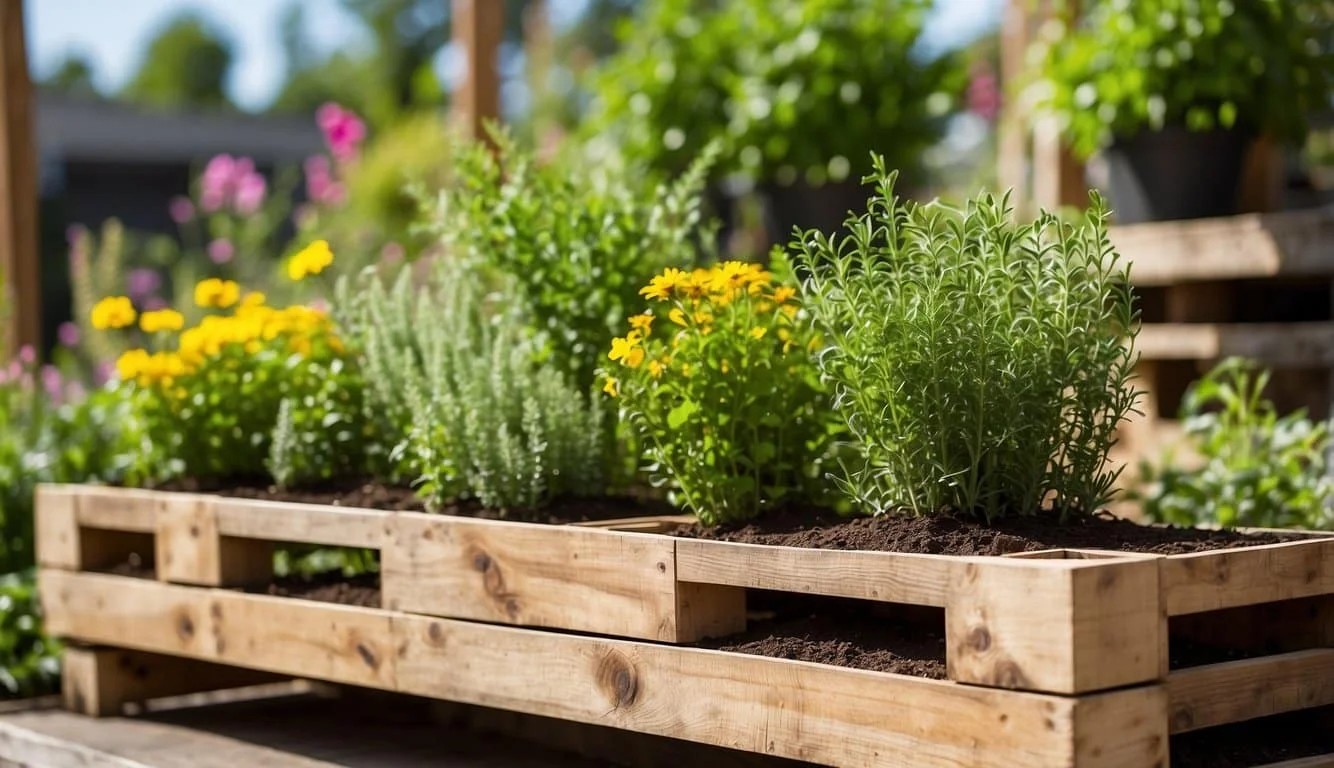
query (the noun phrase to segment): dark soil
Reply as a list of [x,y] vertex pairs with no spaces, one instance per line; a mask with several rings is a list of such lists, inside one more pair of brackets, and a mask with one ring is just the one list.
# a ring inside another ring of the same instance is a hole
[[[362,481],[332,483],[317,487],[298,489],[283,489],[261,483],[231,484],[214,484],[189,481],[179,481],[166,485],[161,489],[202,493],[214,493],[228,497],[318,504],[392,511],[425,511],[425,505],[413,489]],[[540,510],[508,510],[488,509],[474,502],[462,502],[446,506],[437,511],[441,514],[489,519],[501,519],[556,524],[610,520],[624,518],[680,514],[678,510],[663,501],[641,499],[628,496],[558,499]]]
[[360,574],[352,577],[346,577],[339,571],[305,577],[293,576],[275,579],[273,583],[257,591],[271,595],[313,601],[376,608],[381,607],[381,596],[379,575],[375,573]]
[[1244,768],[1334,752],[1334,730],[1329,720],[1334,714],[1330,707],[1296,713],[1187,733],[1172,737],[1170,747],[1172,768]]
[[802,599],[788,594],[785,603],[774,601],[776,611],[762,611],[766,618],[751,622],[747,632],[702,642],[701,647],[747,654],[828,664],[838,666],[938,679],[946,678],[944,623],[943,610],[905,606],[888,607],[848,600]]
[[707,529],[697,524],[682,526],[675,532],[677,536],[757,544],[840,550],[863,550],[958,555],[996,555],[1056,548],[1115,550],[1157,554],[1176,554],[1274,543],[1292,539],[1279,534],[1251,534],[1172,527],[1147,526],[1104,513],[1077,517],[1063,522],[1056,515],[1047,513],[1002,519],[989,524],[973,518],[945,515],[916,517],[887,515],[876,517],[845,518],[823,510],[790,510],[744,524]]

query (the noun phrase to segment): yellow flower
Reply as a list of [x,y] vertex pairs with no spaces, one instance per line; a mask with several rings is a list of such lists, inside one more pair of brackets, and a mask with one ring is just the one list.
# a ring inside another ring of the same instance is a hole
[[765,327],[755,327],[750,330],[749,334],[752,338],[757,339],[761,339],[765,334],[767,330]]
[[294,255],[288,264],[287,270],[289,278],[296,282],[310,275],[316,275],[332,264],[334,257],[329,243],[325,240],[316,240]]
[[684,313],[681,308],[677,307],[669,311],[669,319],[676,324],[683,326],[687,325],[687,321]]
[[625,338],[618,337],[613,339],[612,348],[608,356],[613,361],[620,361],[633,369],[643,362],[645,354],[643,349],[639,347],[641,338],[637,331],[631,331]]
[[262,292],[250,291],[241,299],[239,308],[248,309],[265,306],[267,296]]
[[131,349],[120,355],[116,362],[116,367],[119,378],[123,381],[135,380],[147,367],[150,359],[149,353],[143,349]]
[[228,308],[239,300],[240,289],[236,282],[217,278],[209,278],[198,283],[195,288],[194,297],[197,306],[205,308]]
[[136,313],[129,298],[121,296],[103,298],[91,310],[91,321],[94,328],[101,330],[124,328],[130,325],[135,321]]
[[797,290],[789,286],[780,286],[773,291],[773,299],[777,304],[782,304],[793,298]]
[[629,322],[633,329],[642,333],[646,336],[650,333],[653,319],[653,316],[648,314],[639,314],[629,318]]
[[665,300],[672,295],[673,290],[686,284],[688,278],[686,274],[677,268],[666,268],[662,274],[652,278],[649,285],[641,289],[639,293],[647,298],[657,300]]
[[659,378],[668,366],[664,360],[654,360],[649,362],[649,369],[650,373],[653,378]]
[[174,331],[181,330],[184,326],[184,318],[182,314],[172,309],[163,309],[143,312],[139,319],[141,329],[148,333],[156,333],[162,331]]
[[618,381],[614,378],[608,377],[605,383],[604,382],[603,392],[613,397],[617,396],[619,392]]

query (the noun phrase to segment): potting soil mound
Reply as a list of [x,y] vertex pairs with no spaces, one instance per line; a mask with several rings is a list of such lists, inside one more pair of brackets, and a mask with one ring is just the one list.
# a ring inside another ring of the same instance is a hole
[[[344,482],[303,489],[283,489],[263,484],[216,485],[185,481],[179,481],[166,486],[162,490],[213,493],[228,497],[328,505],[391,511],[425,511],[425,505],[413,489],[368,482]],[[676,514],[681,512],[665,502],[623,496],[608,497],[558,499],[540,510],[502,510],[485,508],[474,502],[464,502],[448,505],[439,510],[439,514],[492,519],[498,519],[557,524]]]
[[375,608],[381,607],[381,592],[378,574],[370,573],[347,577],[338,571],[308,576],[292,576],[275,579],[271,584],[259,591],[270,595],[314,601]]
[[1276,543],[1294,538],[1275,534],[1148,526],[1102,513],[1075,517],[1064,521],[1049,513],[1001,519],[989,524],[977,519],[948,515],[910,516],[896,515],[844,518],[823,510],[788,510],[744,524],[706,528],[697,524],[681,526],[674,534],[685,537],[757,544],[840,550],[861,550],[958,555],[997,555],[1056,548],[1115,550],[1157,554],[1178,554],[1234,547]]

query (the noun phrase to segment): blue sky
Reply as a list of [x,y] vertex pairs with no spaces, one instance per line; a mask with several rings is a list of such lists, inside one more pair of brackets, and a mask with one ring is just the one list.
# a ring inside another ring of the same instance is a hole
[[[277,23],[290,0],[28,0],[26,5],[30,58],[37,77],[47,74],[68,52],[77,51],[92,59],[100,88],[116,90],[133,72],[147,40],[165,20],[185,9],[196,9],[232,37],[236,59],[229,88],[231,96],[244,107],[262,108],[275,93],[284,72]],[[938,0],[937,15],[929,33],[933,41],[942,44],[969,39],[999,19],[1001,0]],[[341,8],[337,0],[299,0],[306,6],[307,34],[313,45],[323,52],[365,44],[354,21]],[[577,13],[585,0],[548,0],[554,14],[562,16]]]

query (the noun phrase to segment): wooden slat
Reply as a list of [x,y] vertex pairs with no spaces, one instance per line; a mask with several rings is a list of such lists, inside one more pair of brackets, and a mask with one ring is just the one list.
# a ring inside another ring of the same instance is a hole
[[83,526],[106,529],[151,533],[155,532],[157,502],[163,496],[162,492],[149,490],[83,485],[70,486],[79,497],[78,512],[78,523]]
[[676,542],[677,578],[684,581],[854,598],[940,607],[946,604],[949,583],[961,559],[947,556],[880,552],[824,550],[678,538]]
[[1167,683],[1171,705],[1171,731],[1179,733],[1298,710],[1334,704],[1334,648],[1319,648],[1179,670],[1170,674]]
[[392,514],[375,510],[284,502],[225,498],[220,496],[213,503],[220,535],[276,541],[373,549],[380,549]]
[[275,682],[282,679],[268,673],[157,654],[109,648],[66,647],[62,655],[62,683],[65,706],[71,711],[93,716],[119,715],[127,703],[139,703],[152,699],[191,693]]
[[[114,636],[124,645],[293,675],[338,681],[609,726],[775,755],[844,766],[900,765],[929,766],[1088,766],[1155,765],[1166,761],[1167,696],[1160,685],[1077,698],[998,690],[786,660],[416,616],[99,575],[44,571],[39,577],[52,632],[98,642]],[[348,642],[354,627],[365,652]],[[182,618],[201,622],[184,632]],[[366,655],[383,659],[377,668]]]
[[842,766],[1016,766],[1073,765],[1076,742],[1084,765],[1152,765],[1163,759],[1166,744],[1164,699],[1156,686],[1079,699],[1011,692],[799,662],[611,640],[556,635],[407,616],[394,621],[400,636],[399,682],[404,692],[606,725],[780,756]]
[[1334,252],[1329,245],[1334,239],[1334,206],[1314,210],[1221,217],[1189,221],[1160,222],[1111,227],[1110,239],[1121,255],[1132,262],[1131,281],[1140,286],[1169,285],[1194,281],[1270,277],[1282,275],[1334,275]]
[[7,768],[11,765],[22,767],[61,768],[157,768],[141,762],[84,746],[68,739],[42,734],[12,723],[0,721],[0,766]]
[[[695,639],[697,627],[678,626],[678,596],[673,537],[615,532],[598,529],[491,521],[405,513],[396,516],[381,559],[381,578],[385,607],[408,612],[671,641]],[[695,615],[709,633],[742,628],[745,609],[736,596],[717,605],[724,615],[711,622],[705,597],[697,595]]]
[[1167,613],[1173,616],[1261,603],[1334,593],[1334,539],[1316,539],[1237,549],[1168,556],[1160,561],[1162,586]]
[[1274,367],[1318,367],[1334,365],[1334,322],[1298,322],[1293,323],[1218,324],[1202,323],[1163,323],[1143,325],[1136,341],[1136,350],[1147,360],[1212,360],[1230,356],[1246,357]]
[[393,688],[395,658],[387,612],[212,589],[196,588],[107,575],[44,570],[38,576],[47,632],[80,640],[247,667],[275,673],[381,688]]
[[220,534],[215,508],[216,497],[164,494],[158,501],[155,547],[156,577],[164,581],[211,586],[242,586],[267,584],[273,578],[273,545],[272,541],[224,536]]

